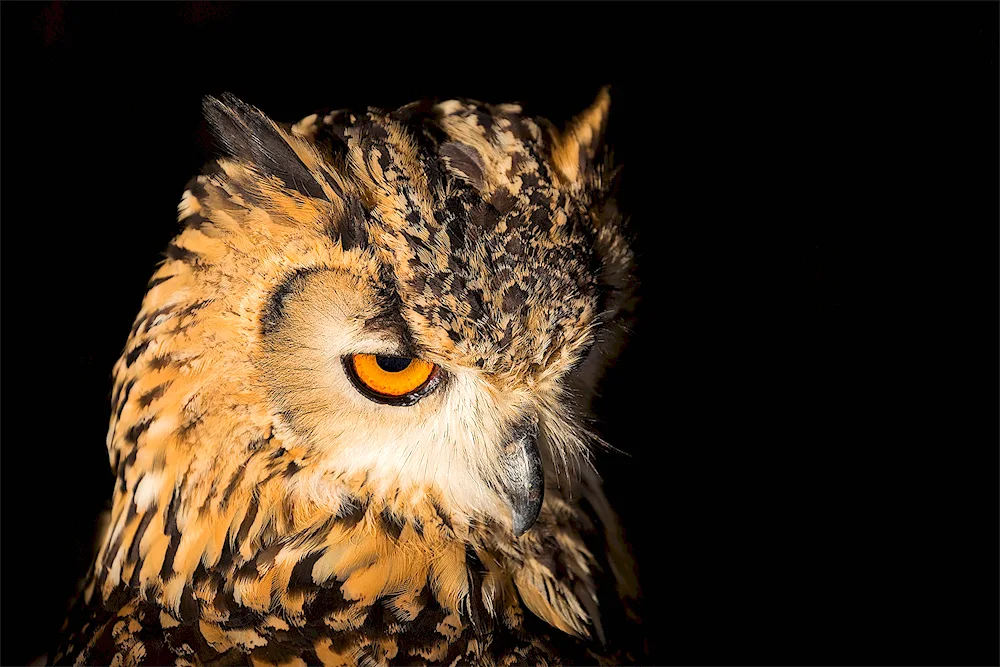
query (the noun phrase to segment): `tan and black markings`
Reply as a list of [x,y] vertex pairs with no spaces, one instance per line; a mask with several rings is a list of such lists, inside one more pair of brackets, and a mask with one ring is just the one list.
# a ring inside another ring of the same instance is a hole
[[[513,105],[489,105],[466,100],[413,104],[394,111],[332,112],[281,126],[236,98],[208,99],[204,108],[224,154],[188,184],[178,209],[183,226],[155,274],[115,371],[107,452],[116,475],[111,516],[86,586],[66,623],[58,664],[450,665],[601,664],[634,660],[634,566],[587,454],[598,439],[589,431],[588,411],[595,384],[614,352],[633,301],[632,256],[600,151],[611,98],[602,90],[594,104],[561,130]],[[433,365],[436,383],[416,400],[377,402],[353,385],[343,361],[355,354],[377,355],[386,368],[405,368],[409,358]]]

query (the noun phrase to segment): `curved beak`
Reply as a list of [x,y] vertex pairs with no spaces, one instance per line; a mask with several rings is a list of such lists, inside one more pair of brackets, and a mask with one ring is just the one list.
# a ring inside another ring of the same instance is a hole
[[512,514],[514,535],[519,537],[532,527],[539,515],[544,496],[544,472],[537,442],[538,426],[536,420],[531,419],[523,422],[516,427],[504,454],[507,471],[507,485],[505,489]]

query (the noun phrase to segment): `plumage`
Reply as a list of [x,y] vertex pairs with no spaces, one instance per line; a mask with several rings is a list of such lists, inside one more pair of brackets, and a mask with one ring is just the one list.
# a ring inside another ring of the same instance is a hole
[[[332,112],[281,125],[235,97],[207,98],[204,108],[223,154],[187,185],[179,206],[180,231],[153,277],[115,372],[107,450],[117,478],[110,517],[91,573],[66,625],[56,663],[132,665],[147,664],[595,664],[634,660],[635,622],[636,570],[588,455],[599,440],[590,427],[589,404],[602,370],[614,358],[633,299],[632,255],[601,150],[610,101],[606,90],[562,131],[514,106],[459,100],[408,105],[394,111]],[[387,374],[371,390],[363,374]],[[421,386],[391,389],[411,375]]]

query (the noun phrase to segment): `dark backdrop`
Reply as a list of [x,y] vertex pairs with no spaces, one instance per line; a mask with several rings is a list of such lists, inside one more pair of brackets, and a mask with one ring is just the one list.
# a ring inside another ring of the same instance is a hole
[[607,440],[631,455],[604,455],[599,463],[640,564],[654,664],[997,664],[997,545],[997,4],[367,4],[125,4],[4,2],[2,8],[3,429],[2,466],[2,663],[22,663],[45,651],[90,556],[93,519],[110,497],[112,482],[104,446],[112,368],[141,302],[145,284],[176,228],[175,208],[184,185],[209,156],[210,144],[200,120],[200,97],[229,90],[280,120],[295,120],[320,107],[395,106],[426,96],[524,102],[531,112],[562,122],[588,104],[601,84],[614,85],[610,138],[624,167],[621,196],[636,231],[644,298],[632,343],[608,379],[601,408]]

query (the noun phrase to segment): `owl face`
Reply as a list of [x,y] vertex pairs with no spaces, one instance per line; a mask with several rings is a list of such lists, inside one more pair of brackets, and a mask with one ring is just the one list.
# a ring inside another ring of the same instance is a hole
[[593,163],[609,103],[604,93],[561,133],[543,120],[524,117],[519,107],[450,101],[435,105],[410,105],[393,112],[331,113],[283,126],[234,98],[206,101],[206,113],[226,154],[190,184],[179,207],[184,229],[168,248],[168,259],[155,274],[124,356],[118,365],[109,447],[123,485],[141,503],[166,503],[179,486],[191,505],[222,508],[230,487],[272,485],[302,513],[341,513],[361,493],[390,499],[392,511],[404,514],[427,502],[470,520],[493,524],[517,536],[529,529],[543,507],[544,489],[583,463],[591,442],[584,415],[594,380],[615,337],[610,323],[628,294],[631,259],[602,167]]
[[[465,365],[407,328],[394,299],[387,299],[384,288],[366,277],[346,268],[312,271],[296,277],[283,299],[281,314],[265,332],[256,362],[273,409],[282,415],[289,429],[316,454],[315,472],[365,477],[375,496],[398,495],[418,503],[429,490],[441,490],[441,503],[479,516],[500,517],[513,511],[506,506],[519,501],[530,489],[525,481],[519,490],[508,481],[505,466],[515,464],[517,429],[525,420],[537,421],[546,404],[537,405],[524,386],[498,387],[482,370]],[[540,491],[541,472],[528,469],[525,474],[534,474]],[[537,448],[539,443],[521,440],[522,448]]]

